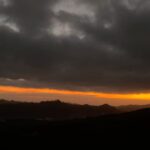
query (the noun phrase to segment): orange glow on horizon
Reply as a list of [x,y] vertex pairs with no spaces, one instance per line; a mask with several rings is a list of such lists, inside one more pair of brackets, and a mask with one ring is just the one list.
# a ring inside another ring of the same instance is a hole
[[135,100],[150,100],[150,93],[146,93],[132,94],[127,94],[107,93],[91,92],[75,91],[63,90],[43,88],[25,88],[21,87],[5,86],[0,86],[0,93],[7,93],[24,94],[28,94],[30,93],[37,94],[35,93],[39,94],[37,93],[44,94],[54,94],[67,95],[71,95],[88,96],[92,96],[100,98],[113,99],[126,99],[130,100],[128,99]]

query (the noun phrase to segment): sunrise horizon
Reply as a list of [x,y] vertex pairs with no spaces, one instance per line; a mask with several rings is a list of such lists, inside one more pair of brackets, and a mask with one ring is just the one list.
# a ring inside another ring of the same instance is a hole
[[84,103],[96,105],[106,103],[115,105],[128,104],[145,104],[150,102],[150,63],[149,24],[149,5],[148,0],[143,1],[141,0],[96,0],[92,1],[88,0],[38,0],[40,1],[32,0],[31,2],[24,0],[0,0],[0,89],[0,97],[12,99],[18,99],[36,101],[47,99],[63,99],[69,102]]
[[[0,98],[2,99],[6,99],[4,98],[11,100],[22,101],[22,100],[30,102],[38,102],[48,100],[50,101],[55,99],[59,99],[62,101],[66,102],[70,102],[80,104],[87,104],[94,105],[107,104],[119,106],[120,105],[139,105],[150,104],[150,93],[146,92],[124,93],[112,93],[102,92],[86,91],[68,90],[62,89],[42,88],[38,88],[10,86],[0,86]],[[18,99],[17,97],[18,95]]]

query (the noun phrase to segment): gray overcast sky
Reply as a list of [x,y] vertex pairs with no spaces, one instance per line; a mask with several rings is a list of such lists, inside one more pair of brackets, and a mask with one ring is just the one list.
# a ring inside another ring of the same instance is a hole
[[0,85],[8,85],[28,87],[45,87],[63,89],[88,91],[111,92],[141,92],[150,90],[150,0],[0,0]]

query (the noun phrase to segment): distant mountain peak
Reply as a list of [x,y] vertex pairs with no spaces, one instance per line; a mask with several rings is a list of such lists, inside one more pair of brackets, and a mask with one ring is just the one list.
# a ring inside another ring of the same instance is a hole
[[62,101],[58,99],[59,100],[55,100],[49,101],[50,100],[40,102],[42,105],[43,103],[50,104],[54,103],[57,104],[62,104],[63,102]]
[[112,106],[108,104],[105,104],[101,105],[101,107],[112,107]]

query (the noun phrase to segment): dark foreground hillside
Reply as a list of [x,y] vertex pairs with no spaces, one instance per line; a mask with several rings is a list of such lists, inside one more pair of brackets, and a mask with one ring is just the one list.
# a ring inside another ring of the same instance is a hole
[[46,102],[36,103],[22,103],[18,102],[1,100],[0,103],[0,138],[9,137],[11,140],[14,137],[29,137],[34,138],[36,137],[41,138],[61,140],[66,137],[70,139],[75,138],[76,140],[79,139],[85,140],[88,139],[98,139],[96,140],[105,139],[108,141],[108,139],[114,140],[116,139],[121,139],[126,136],[128,139],[132,137],[145,137],[150,135],[150,110],[149,108],[131,112],[123,113],[116,108],[108,105],[96,106],[83,105],[79,105],[64,103],[60,101]]
[[65,121],[55,121],[55,122],[43,120],[26,119],[6,120],[1,120],[0,125],[0,136],[3,137],[7,136],[10,137],[21,137],[19,136],[28,137],[39,137],[58,138],[60,139],[65,137],[74,138],[74,137],[81,138],[81,137],[88,138],[97,138],[95,137],[110,139],[108,138],[123,137],[128,136],[128,138],[132,136],[139,136],[143,135],[144,137],[150,133],[150,109],[144,109],[146,110],[141,110],[134,112],[108,116],[104,116],[93,118],[81,119],[77,119]]

